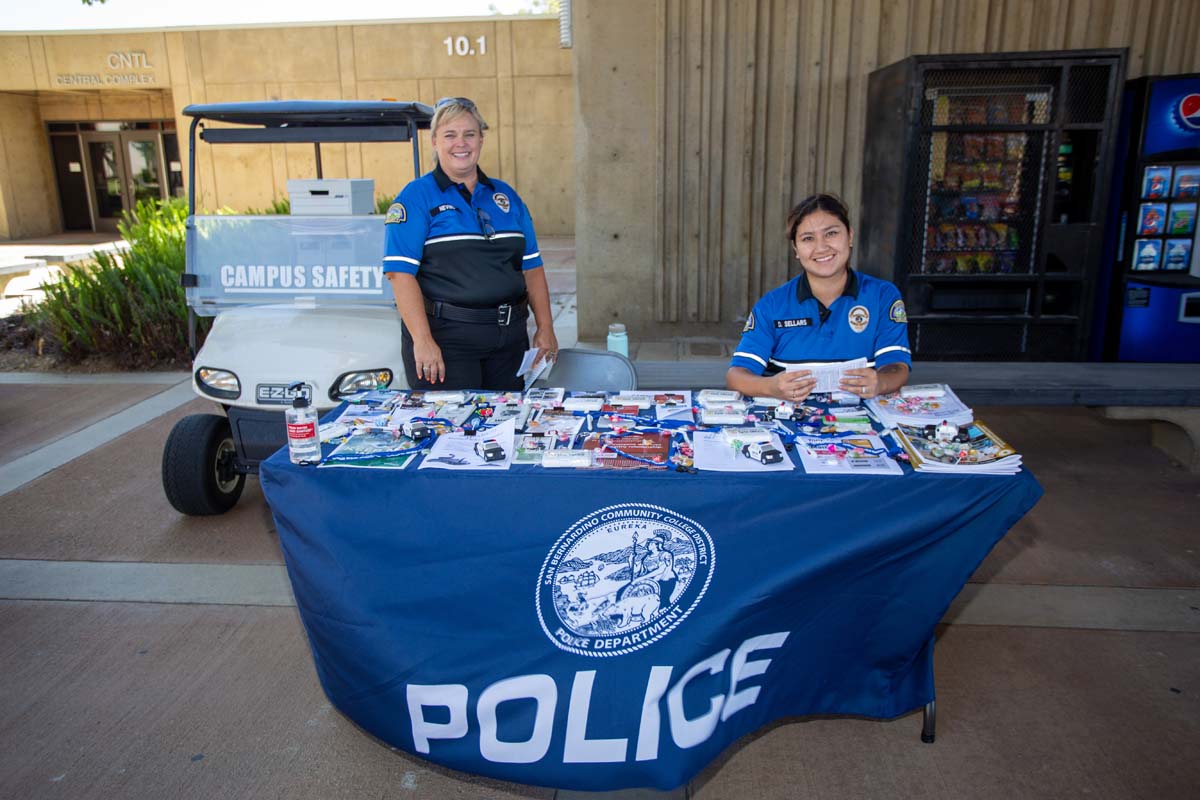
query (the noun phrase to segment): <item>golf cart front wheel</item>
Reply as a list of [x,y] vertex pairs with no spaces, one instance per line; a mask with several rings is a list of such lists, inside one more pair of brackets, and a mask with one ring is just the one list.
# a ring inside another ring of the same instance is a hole
[[241,496],[245,483],[245,475],[236,470],[236,450],[229,422],[224,416],[207,414],[185,416],[173,428],[164,447],[162,463],[162,483],[167,499],[178,512],[193,516],[220,515],[232,508]]

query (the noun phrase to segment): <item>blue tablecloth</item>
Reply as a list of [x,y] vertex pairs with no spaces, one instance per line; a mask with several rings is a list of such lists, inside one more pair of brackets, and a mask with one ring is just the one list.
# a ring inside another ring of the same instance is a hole
[[261,475],[321,683],[336,708],[386,743],[459,770],[525,783],[588,790],[646,786],[670,789],[687,781],[737,738],[783,716],[842,713],[887,719],[921,707],[934,697],[932,656],[934,627],[989,549],[1038,501],[1042,488],[1028,471],[1009,477],[906,474],[899,478],[807,476],[798,466],[794,473],[738,474],[548,470],[520,466],[503,473],[298,467],[282,451],[261,465]]

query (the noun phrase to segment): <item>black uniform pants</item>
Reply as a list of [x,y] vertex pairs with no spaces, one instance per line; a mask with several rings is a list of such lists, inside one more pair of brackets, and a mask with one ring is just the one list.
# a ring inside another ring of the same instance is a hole
[[409,387],[415,389],[471,389],[503,391],[524,389],[523,379],[516,375],[529,344],[526,326],[527,314],[513,317],[509,325],[503,326],[493,323],[469,323],[427,316],[433,338],[441,350],[445,366],[445,382],[436,384],[417,378],[412,338],[407,326],[402,326],[402,359]]

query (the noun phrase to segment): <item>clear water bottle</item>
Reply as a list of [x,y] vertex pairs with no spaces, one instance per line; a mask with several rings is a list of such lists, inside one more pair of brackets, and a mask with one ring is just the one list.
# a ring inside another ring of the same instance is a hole
[[[285,411],[288,444],[290,460],[297,464],[319,462],[321,457],[318,412],[310,406],[308,398],[301,394],[296,394],[291,408]],[[293,389],[299,389],[303,385],[293,385]]]
[[613,323],[608,326],[607,345],[607,350],[616,352],[626,357],[629,355],[628,346],[628,340],[626,326],[622,323]]

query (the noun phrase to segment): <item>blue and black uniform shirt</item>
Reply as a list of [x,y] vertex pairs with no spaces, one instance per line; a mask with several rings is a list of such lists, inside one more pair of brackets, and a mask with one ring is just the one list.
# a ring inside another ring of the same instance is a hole
[[416,276],[424,298],[466,307],[487,308],[520,301],[527,294],[523,271],[543,266],[528,208],[510,185],[478,172],[478,183],[473,193],[450,179],[438,164],[434,170],[406,185],[388,211],[385,223],[384,272],[405,272]]
[[864,358],[876,369],[894,363],[911,364],[905,307],[896,287],[887,281],[849,270],[843,294],[827,309],[814,295],[804,274],[769,292],[758,301],[747,320],[742,337],[730,365],[744,368],[757,375],[778,373],[790,364],[810,362],[836,362]]

